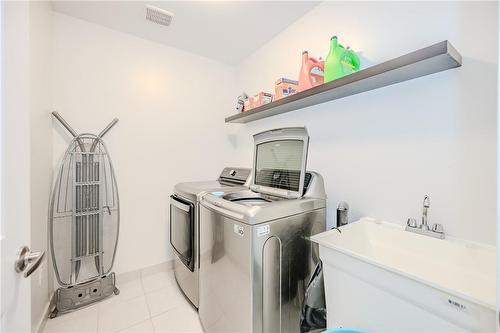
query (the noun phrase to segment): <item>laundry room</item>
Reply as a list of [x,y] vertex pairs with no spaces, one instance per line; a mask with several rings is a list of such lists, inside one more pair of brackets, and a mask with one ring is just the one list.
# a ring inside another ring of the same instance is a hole
[[500,332],[497,280],[498,198],[499,5],[497,1],[4,1],[0,2],[1,63],[1,267],[1,332],[264,332],[380,333],[385,332]]

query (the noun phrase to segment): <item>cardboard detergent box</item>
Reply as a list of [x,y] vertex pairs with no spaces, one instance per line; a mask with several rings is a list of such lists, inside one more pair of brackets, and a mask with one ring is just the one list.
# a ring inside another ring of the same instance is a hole
[[298,92],[298,81],[285,78],[281,78],[275,81],[275,100],[277,100],[294,94]]
[[273,95],[269,93],[263,92],[261,92],[253,96],[250,96],[245,102],[244,107],[244,111],[249,111],[249,110],[260,106],[272,102],[273,98]]

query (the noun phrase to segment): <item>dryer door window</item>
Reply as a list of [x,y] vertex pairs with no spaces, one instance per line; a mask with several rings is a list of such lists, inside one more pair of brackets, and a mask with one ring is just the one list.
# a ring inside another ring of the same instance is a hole
[[173,194],[170,201],[170,242],[174,250],[183,263],[192,271],[194,270],[194,262],[193,257],[194,253],[193,249],[194,241],[194,204]]

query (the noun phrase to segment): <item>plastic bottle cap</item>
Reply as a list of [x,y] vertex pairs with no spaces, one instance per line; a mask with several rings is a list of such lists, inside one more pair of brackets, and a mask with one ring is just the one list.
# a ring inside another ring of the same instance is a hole
[[343,210],[348,210],[349,208],[349,206],[347,202],[343,201],[341,201],[340,203],[339,201],[338,208],[336,209]]

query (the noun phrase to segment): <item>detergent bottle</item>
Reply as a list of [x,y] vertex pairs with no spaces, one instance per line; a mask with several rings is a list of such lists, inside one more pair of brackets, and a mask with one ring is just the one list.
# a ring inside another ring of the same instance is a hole
[[344,71],[344,75],[347,75],[359,70],[360,66],[360,60],[357,54],[348,46],[347,47],[343,57],[341,61]]
[[344,47],[340,44],[338,42],[337,36],[333,36],[330,41],[330,49],[325,61],[324,70],[324,77],[325,83],[339,78],[345,75],[344,68],[342,64],[342,60],[346,51]]
[[300,72],[299,77],[298,91],[303,91],[318,85],[322,84],[324,81],[324,62],[320,59],[318,60],[312,57],[309,57],[308,51],[304,51],[302,54],[302,64]]

